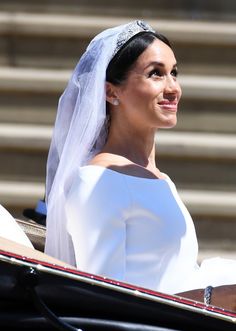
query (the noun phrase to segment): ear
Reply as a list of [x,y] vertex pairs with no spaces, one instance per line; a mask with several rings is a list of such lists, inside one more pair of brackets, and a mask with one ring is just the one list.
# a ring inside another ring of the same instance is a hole
[[106,82],[106,101],[110,103],[110,104],[114,104],[114,100],[117,99],[116,86],[109,82]]

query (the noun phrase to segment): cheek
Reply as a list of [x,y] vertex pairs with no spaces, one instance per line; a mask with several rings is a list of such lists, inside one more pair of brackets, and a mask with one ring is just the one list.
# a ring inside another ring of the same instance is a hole
[[156,97],[158,97],[164,90],[164,86],[163,82],[150,82],[150,83],[143,87],[144,88],[137,89],[136,94],[136,96],[140,98],[141,99],[145,99],[145,100],[149,99],[150,101]]
[[135,87],[128,90],[123,93],[122,92],[121,98],[121,102],[125,105],[130,106],[135,105],[143,100],[144,96],[143,91],[134,86]]
[[133,83],[131,88],[122,91],[120,95],[120,100],[124,105],[129,106],[141,107],[144,105],[153,104],[151,103],[156,102],[156,97],[157,99],[159,95],[163,93],[164,87],[164,86],[163,82],[154,82],[150,81],[149,83],[145,84],[141,84],[137,82]]
[[160,80],[162,81],[150,81],[150,82],[147,87],[146,90],[146,94],[148,94],[153,97],[158,96],[163,93],[165,88],[165,84],[164,80]]

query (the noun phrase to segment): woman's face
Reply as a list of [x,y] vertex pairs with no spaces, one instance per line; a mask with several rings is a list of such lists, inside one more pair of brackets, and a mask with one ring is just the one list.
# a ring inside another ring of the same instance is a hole
[[129,72],[126,80],[121,85],[117,87],[116,94],[119,100],[119,112],[123,111],[128,122],[140,126],[150,128],[170,128],[176,125],[177,119],[177,115],[178,103],[181,96],[181,89],[177,79],[177,63],[173,52],[170,47],[158,39],[155,39],[148,47],[138,58],[135,64]]

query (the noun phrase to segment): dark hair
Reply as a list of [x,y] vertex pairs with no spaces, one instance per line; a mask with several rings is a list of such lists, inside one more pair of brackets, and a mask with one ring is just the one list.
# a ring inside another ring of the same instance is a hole
[[118,85],[122,83],[126,78],[128,72],[132,67],[137,59],[154,40],[157,39],[161,40],[171,48],[169,40],[164,36],[162,34],[150,32],[140,32],[134,36],[125,43],[118,52],[111,60],[107,68],[106,73],[106,81],[115,84],[113,85]]

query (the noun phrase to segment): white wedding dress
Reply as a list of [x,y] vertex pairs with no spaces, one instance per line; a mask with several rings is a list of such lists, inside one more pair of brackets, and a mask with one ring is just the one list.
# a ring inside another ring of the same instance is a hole
[[46,253],[72,264],[76,265],[78,269],[155,290],[172,294],[196,288],[203,288],[209,285],[215,286],[223,284],[236,283],[236,261],[217,258],[205,260],[200,267],[197,263],[198,245],[195,230],[191,216],[178,195],[174,184],[168,176],[164,179],[152,179],[136,177],[119,173],[115,171],[98,166],[90,165],[78,169],[78,173],[71,179],[72,186],[65,188],[65,204],[64,215],[58,220],[51,221],[47,227]]

